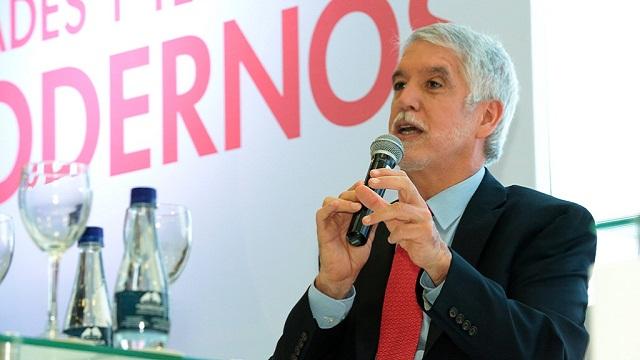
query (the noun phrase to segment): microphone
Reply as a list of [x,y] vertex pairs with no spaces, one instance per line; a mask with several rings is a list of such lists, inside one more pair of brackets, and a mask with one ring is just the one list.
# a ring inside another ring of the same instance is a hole
[[[371,161],[364,182],[367,187],[370,177],[370,171],[374,169],[387,168],[393,168],[399,163],[403,156],[404,152],[402,142],[396,136],[389,134],[383,134],[375,139],[371,145]],[[363,225],[362,218],[370,214],[371,210],[363,206],[352,218],[346,237],[349,243],[353,246],[361,246],[366,244],[369,234],[371,226]],[[384,195],[385,189],[371,189],[381,197]]]

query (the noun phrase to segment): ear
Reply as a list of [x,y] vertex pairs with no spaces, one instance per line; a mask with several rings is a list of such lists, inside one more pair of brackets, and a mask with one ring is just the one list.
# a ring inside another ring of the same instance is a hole
[[478,110],[481,111],[481,117],[479,125],[476,133],[476,137],[484,139],[490,136],[501,121],[504,110],[503,104],[498,100],[487,100],[478,105]]

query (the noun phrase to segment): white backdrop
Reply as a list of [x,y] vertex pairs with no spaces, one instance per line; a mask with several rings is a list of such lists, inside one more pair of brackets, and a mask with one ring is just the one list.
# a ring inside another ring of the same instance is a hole
[[[338,125],[326,118],[327,110],[340,111],[319,103],[310,85],[318,80],[310,75],[310,58],[313,35],[323,38],[316,26],[328,22],[330,13],[340,17],[327,39],[326,71],[332,91],[343,101],[355,101],[365,96],[375,83],[381,61],[381,39],[374,21],[366,12],[340,11],[342,4],[373,9],[385,25],[396,23],[400,39],[410,33],[410,8],[417,22],[426,15],[427,1],[313,1],[70,1],[0,0],[0,143],[0,211],[12,215],[17,224],[15,257],[8,276],[0,286],[0,331],[15,331],[28,336],[38,335],[45,325],[47,260],[28,237],[19,219],[15,180],[10,176],[26,157],[35,161],[50,156],[55,141],[55,159],[76,160],[84,146],[90,161],[94,201],[89,224],[105,227],[104,266],[111,291],[122,254],[122,223],[131,186],[156,186],[160,202],[183,203],[192,210],[194,226],[193,251],[183,275],[171,288],[171,347],[197,357],[259,359],[268,357],[280,333],[286,315],[313,278],[317,264],[314,215],[324,196],[337,194],[364,175],[369,160],[368,147],[376,136],[386,132],[390,91],[382,102],[369,101],[360,113],[373,114],[351,126]],[[501,0],[431,0],[428,5],[432,14],[445,20],[467,24],[500,37],[515,61],[521,82],[522,98],[503,160],[492,169],[503,182],[535,186],[531,86],[529,2]],[[195,96],[195,110],[183,119],[202,127],[193,131],[200,147],[196,147],[181,115],[177,120],[177,161],[166,161],[163,152],[171,153],[173,139],[163,142],[163,105],[183,103],[163,97],[163,88],[171,78],[172,69],[163,70],[163,62],[170,58],[162,43],[190,35],[196,54],[177,57],[177,94],[183,94],[199,83],[202,96]],[[224,67],[240,47],[238,37],[230,43],[223,40],[236,29],[240,30],[277,93],[264,97],[269,81],[260,82],[260,68],[242,65],[238,82]],[[65,314],[77,259],[75,246],[63,257],[59,294],[61,320]],[[60,81],[90,81],[82,94],[90,100],[93,87],[97,103],[86,108],[78,91],[71,87],[52,88],[52,75],[61,74]],[[240,131],[224,123],[234,98],[233,85],[239,86]],[[120,91],[116,64],[121,55],[137,49],[137,56],[129,56]],[[21,101],[13,95],[16,89],[25,97],[30,117],[15,109]],[[281,107],[276,107],[283,88],[283,46],[288,84]],[[43,131],[44,120],[55,119],[56,133]],[[53,111],[43,111],[45,97],[53,102]],[[296,128],[295,103],[299,101],[299,132]],[[287,135],[277,119],[290,121]],[[117,100],[145,97],[123,106]],[[390,89],[390,72],[381,81]],[[239,133],[240,145],[229,140]],[[283,45],[283,21],[288,45]],[[122,135],[112,125],[122,123]],[[59,69],[76,68],[75,75]]]

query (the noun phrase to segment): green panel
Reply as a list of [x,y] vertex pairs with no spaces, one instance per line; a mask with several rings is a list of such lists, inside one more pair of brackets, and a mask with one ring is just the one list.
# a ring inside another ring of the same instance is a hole
[[196,358],[190,358],[170,350],[164,351],[137,351],[118,349],[109,347],[86,344],[74,341],[66,340],[52,340],[40,338],[34,338],[6,335],[0,334],[0,359],[7,360],[34,359],[49,359],[78,360],[82,359],[109,360],[151,359],[170,360],[188,360]]
[[640,227],[640,214],[635,216],[627,217],[623,218],[608,220],[599,222],[595,225],[598,230],[602,230],[617,227],[634,225]]

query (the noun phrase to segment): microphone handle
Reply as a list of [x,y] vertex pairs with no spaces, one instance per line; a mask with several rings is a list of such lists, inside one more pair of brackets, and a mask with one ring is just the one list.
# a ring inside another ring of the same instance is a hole
[[[366,244],[370,232],[371,226],[365,225],[362,222],[362,218],[368,215],[373,211],[363,206],[352,218],[346,236],[349,243],[353,246],[362,246]],[[384,153],[377,153],[372,159],[364,181],[365,185],[370,188],[368,184],[370,177],[370,171],[374,169],[387,168],[391,168],[395,167],[395,159],[392,157]],[[371,189],[381,197],[383,197],[386,189]]]

